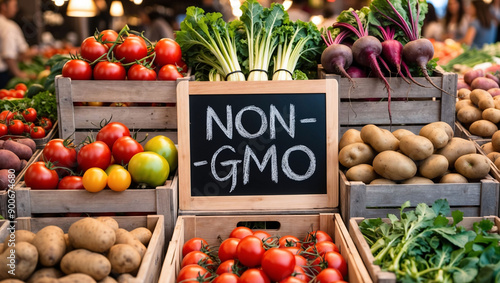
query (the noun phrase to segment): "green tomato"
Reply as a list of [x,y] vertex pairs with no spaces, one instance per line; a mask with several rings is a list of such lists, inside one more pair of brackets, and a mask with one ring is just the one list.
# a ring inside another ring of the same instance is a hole
[[146,184],[154,187],[164,185],[164,184],[168,177],[170,172],[170,167],[166,159],[160,155],[154,152],[146,151],[135,154],[130,160],[128,166],[128,170],[131,175],[133,181],[140,184]]
[[123,169],[125,168],[121,165],[117,164],[112,164],[107,167],[105,171],[108,176],[109,176],[110,172],[116,169]]
[[170,166],[170,170],[173,171],[177,168],[178,162],[178,154],[177,149],[173,141],[167,137],[162,135],[154,137],[147,142],[144,147],[144,151],[150,151],[158,153],[166,159]]

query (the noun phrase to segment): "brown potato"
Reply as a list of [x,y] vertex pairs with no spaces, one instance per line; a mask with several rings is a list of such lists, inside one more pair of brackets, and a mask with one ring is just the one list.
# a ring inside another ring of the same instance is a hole
[[348,168],[360,164],[366,164],[371,163],[375,155],[374,151],[368,144],[362,143],[353,143],[346,146],[340,150],[338,158],[340,163],[344,166]]
[[500,169],[500,158],[498,158],[494,161],[494,165],[498,168]]
[[147,246],[152,236],[152,232],[148,229],[144,227],[138,227],[129,232],[143,244],[146,246]]
[[491,139],[492,147],[494,150],[495,151],[500,152],[500,131],[498,131],[493,134]]
[[460,100],[468,100],[470,97],[471,90],[464,88],[457,90],[457,98]]
[[375,157],[373,162],[373,166],[376,172],[381,176],[387,179],[395,181],[408,179],[414,176],[417,171],[417,167],[413,160],[406,156],[398,152],[389,150],[380,153]]
[[455,107],[457,113],[460,109],[461,109],[468,106],[471,107],[475,107],[475,106],[470,99],[463,99],[465,100],[460,100],[456,102]]
[[112,267],[112,271],[118,273],[131,273],[136,271],[140,266],[141,260],[141,256],[137,250],[132,246],[128,244],[115,244],[110,250],[108,254],[108,258],[110,262]]
[[449,143],[443,148],[437,151],[436,153],[445,156],[448,160],[450,168],[454,167],[455,162],[460,156],[473,153],[476,153],[476,147],[472,141],[457,137],[453,137]]
[[393,130],[393,135],[399,140],[405,136],[410,135],[411,135],[415,136],[416,135],[412,132],[406,129],[399,129],[394,131]]
[[488,154],[496,151],[494,150],[492,142],[488,142],[486,143],[482,145],[481,144],[481,148],[485,154]]
[[379,179],[376,179],[371,182],[370,181],[370,185],[384,185],[391,184],[395,184],[397,183],[391,180],[381,178],[377,178]]
[[11,242],[15,241],[15,243],[24,242],[32,243],[33,240],[36,234],[32,232],[27,230],[23,230],[19,229],[20,230],[16,230],[13,234],[10,234],[10,232],[4,241],[4,249],[8,247],[9,242]]
[[423,177],[416,176],[409,179],[403,181],[402,184],[433,184],[435,183],[431,180],[427,178]]
[[498,152],[491,152],[487,154],[487,156],[492,162],[496,162],[495,161],[499,156],[500,158],[500,153]]
[[116,231],[116,244],[127,244],[133,246],[139,253],[142,259],[147,249],[144,244],[143,244],[128,231],[124,229],[120,228]]
[[[27,242],[18,242],[15,246],[6,248],[6,249],[0,256],[0,279],[6,279],[8,278],[24,280],[28,279],[34,271],[37,265],[38,259],[38,252],[35,246]],[[12,270],[14,270],[14,274],[11,274]]]
[[455,167],[456,171],[465,177],[469,179],[481,179],[485,178],[488,174],[490,170],[490,164],[487,157],[481,154],[477,154],[473,153],[475,154],[470,154],[464,155],[458,158],[455,163]]
[[444,122],[433,122],[421,128],[419,135],[425,137],[431,141],[435,149],[440,149],[447,145],[454,135],[453,130],[450,125]]
[[479,108],[471,106],[466,106],[457,111],[457,120],[465,124],[469,124],[482,118],[482,112]]
[[401,138],[399,147],[402,153],[403,153],[412,159],[416,161],[422,160],[432,155],[434,151],[434,147],[432,142],[428,138],[421,136],[413,135],[415,136],[406,136]]
[[434,154],[422,161],[418,167],[419,172],[423,177],[427,178],[432,179],[436,178],[445,174],[449,167],[448,159],[444,156],[439,154]]
[[86,217],[73,223],[68,230],[68,236],[72,247],[76,249],[82,248],[97,252],[106,252],[115,242],[116,238],[115,231],[109,226],[100,221],[90,217]]
[[66,245],[64,237],[64,231],[59,227],[52,225],[50,225],[43,228],[36,233],[35,237],[31,243],[37,248],[39,254],[39,258],[38,262],[43,266],[50,267],[54,266],[59,263],[61,259],[66,252]]
[[388,131],[371,124],[364,126],[361,130],[361,137],[363,141],[371,146],[375,151],[380,152],[387,150],[394,150],[392,151],[398,150],[399,146],[399,141],[392,133]]
[[500,109],[492,108],[487,108],[489,109],[485,109],[482,113],[482,118],[496,124],[500,122]]
[[61,270],[66,274],[81,273],[86,274],[90,276],[95,280],[101,280],[110,274],[111,270],[111,264],[109,261],[104,255],[97,253],[84,249],[78,249],[70,252],[65,255],[62,259],[60,265]]
[[108,276],[102,280],[101,280],[96,283],[117,283],[117,281],[112,277]]
[[349,181],[360,181],[366,184],[370,183],[373,180],[377,178],[377,175],[372,166],[368,164],[360,164],[350,168],[346,173],[346,176]]
[[35,271],[30,277],[27,283],[36,283],[42,278],[59,278],[64,276],[64,273],[57,268],[53,267],[46,267]]
[[58,279],[58,283],[94,283],[97,281],[90,276],[85,274],[79,273],[75,273],[73,274],[67,275]]
[[363,139],[362,141],[360,134],[360,131],[355,129],[348,129],[342,136],[339,142],[339,151],[347,145],[354,143],[359,143],[357,142],[363,143]]
[[469,130],[471,134],[483,137],[491,137],[497,130],[498,132],[498,127],[493,123],[491,121],[485,120],[479,120],[474,122],[470,125]]
[[467,178],[466,178],[460,174],[456,173],[450,173],[445,175],[440,179],[439,183],[468,183],[468,182]]
[[486,98],[492,98],[491,94],[486,90],[480,89],[475,89],[471,91],[470,96],[470,100],[477,106],[480,100]]
[[115,231],[119,228],[119,224],[118,223],[114,218],[110,217],[98,217],[95,219],[105,224],[111,228]]

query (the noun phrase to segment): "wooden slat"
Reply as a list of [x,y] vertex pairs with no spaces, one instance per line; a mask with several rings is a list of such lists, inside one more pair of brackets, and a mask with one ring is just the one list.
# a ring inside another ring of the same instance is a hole
[[56,91],[57,104],[59,127],[59,137],[62,137],[64,139],[68,137],[76,131],[75,124],[73,104],[73,99],[71,89],[71,79],[62,77],[56,77],[56,81],[55,85]]
[[442,86],[441,84],[442,89],[446,91],[442,93],[441,98],[441,108],[440,113],[441,115],[439,120],[447,123],[453,127],[455,120],[455,111],[456,93],[458,77],[457,75],[444,75],[442,78]]
[[6,238],[10,235],[10,232],[8,230],[8,229],[10,225],[10,221],[4,220],[0,220],[0,241],[3,243]]
[[[296,81],[256,81],[234,82],[230,81],[208,82],[195,81],[189,83],[189,91],[190,95],[208,94],[226,95],[225,94],[231,95],[236,93],[241,94],[255,94],[259,93],[272,94],[283,94],[285,89],[287,93],[325,93],[325,87],[322,80],[313,84],[314,80],[310,81],[302,81],[298,80]],[[310,83],[304,83],[306,82],[312,82]]]

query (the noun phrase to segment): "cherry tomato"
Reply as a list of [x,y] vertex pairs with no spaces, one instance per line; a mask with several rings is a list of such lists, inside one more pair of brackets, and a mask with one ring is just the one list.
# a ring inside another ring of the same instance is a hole
[[168,177],[170,173],[169,165],[165,158],[154,152],[146,151],[135,154],[130,160],[128,164],[128,170],[130,173],[134,182],[140,184],[144,184],[148,186],[154,187],[159,186],[164,184]]
[[210,272],[206,269],[200,266],[195,264],[191,264],[181,268],[177,277],[177,283],[190,283],[209,282],[209,277],[211,276]]
[[317,282],[320,283],[328,283],[336,281],[343,280],[343,277],[339,270],[338,270],[334,268],[325,268],[327,269],[323,269],[316,277]]
[[124,136],[117,139],[113,144],[112,153],[115,163],[119,164],[126,165],[134,155],[140,152],[143,152],[144,150],[141,144],[136,141],[136,140],[129,136]]
[[271,248],[264,253],[261,263],[262,269],[268,276],[272,281],[279,281],[284,279],[292,274],[294,270],[295,264],[295,256],[289,251],[277,248]]
[[49,161],[56,165],[54,166],[70,168],[71,169],[76,168],[77,164],[77,153],[74,146],[70,142],[66,140],[60,139],[53,139],[48,141],[44,148],[42,152],[42,158],[45,162]]
[[83,186],[82,177],[80,176],[64,176],[59,182],[57,189],[62,190],[82,190],[86,189]]
[[48,168],[44,162],[38,161],[30,165],[26,171],[24,178],[26,186],[32,189],[56,189],[58,185],[59,179],[58,175],[56,171]]
[[112,149],[115,142],[118,138],[125,136],[131,136],[130,132],[127,126],[126,127],[123,123],[117,122],[111,122],[101,128],[97,134],[96,139],[97,141],[101,141],[107,144],[110,149]]
[[46,136],[45,130],[40,126],[34,126],[30,131],[30,137],[34,139],[43,138]]
[[242,264],[250,268],[255,267],[260,265],[263,256],[265,252],[261,239],[255,236],[251,235],[241,239],[237,247],[237,257]]
[[211,282],[216,283],[239,283],[239,278],[236,274],[230,273],[223,273],[217,277]]
[[158,74],[158,80],[161,80],[174,81],[179,78],[181,78],[183,77],[181,73],[178,71],[176,66],[171,64],[167,64],[167,65],[162,66]]
[[156,44],[154,49],[156,54],[155,59],[155,64],[159,66],[163,66],[169,64],[175,65],[175,63],[182,61],[182,54],[180,45],[174,40],[169,38],[164,38],[159,40]]
[[287,247],[293,247],[295,246],[300,247],[300,241],[297,237],[290,235],[285,235],[287,236],[280,237],[279,240],[279,246],[280,248]]
[[96,64],[93,71],[93,76],[95,80],[125,80],[126,76],[126,71],[122,64],[119,62],[112,62],[104,61]]
[[24,125],[23,121],[15,119],[15,120],[10,121],[8,128],[9,132],[13,135],[22,135],[24,132]]
[[51,120],[50,119],[46,117],[42,117],[39,122],[39,125],[43,127],[44,129],[44,130],[48,131],[52,129],[53,124]]
[[96,141],[89,144],[84,145],[79,151],[77,155],[77,161],[79,169],[83,171],[87,171],[88,169],[93,167],[97,167],[103,170],[109,166],[111,159],[111,152],[108,146],[104,142],[100,141]]
[[155,71],[154,70],[142,65],[138,64],[133,64],[128,71],[127,76],[128,80],[156,80],[157,75]]
[[82,178],[83,187],[88,191],[91,192],[98,192],[102,190],[106,187],[108,177],[103,169],[95,167],[92,167],[85,171],[85,172]]
[[7,135],[8,133],[8,128],[6,124],[2,123],[0,123],[0,136]]
[[324,261],[327,263],[327,267],[334,268],[340,271],[340,272],[344,278],[346,278],[348,270],[346,261],[340,253],[333,251],[328,251],[330,252],[326,252],[324,256],[323,255]]
[[108,47],[105,45],[99,42],[92,36],[90,36],[83,40],[83,41],[80,48],[81,50],[81,56],[85,59],[91,62],[93,62],[108,52]]
[[131,183],[131,176],[129,172],[125,169],[123,168],[116,168],[118,169],[111,170],[108,174],[107,184],[110,189],[114,191],[123,191],[129,188]]
[[181,268],[188,265],[193,264],[197,264],[207,269],[209,269],[212,267],[213,263],[212,259],[206,254],[204,252],[198,251],[193,251],[184,256],[181,263]]
[[246,237],[246,236],[253,235],[253,231],[249,228],[247,227],[241,226],[233,229],[229,236],[229,238],[237,238],[242,239]]
[[186,256],[189,252],[194,251],[198,251],[207,252],[209,251],[208,247],[208,243],[202,238],[196,237],[190,239],[184,243],[182,250],[182,257]]
[[109,48],[113,45],[117,38],[118,37],[118,33],[116,31],[109,29],[108,29],[100,32],[101,39],[104,44]]
[[270,283],[271,281],[267,275],[261,270],[256,268],[252,268],[247,270],[240,276],[240,283]]
[[233,268],[235,264],[235,260],[231,259],[223,261],[222,261],[220,265],[218,267],[216,271],[216,274],[220,275],[224,273],[231,273],[233,272]]
[[142,38],[129,36],[120,44],[115,47],[115,54],[117,59],[124,63],[130,63],[142,59],[148,55],[148,49],[146,44]]
[[229,238],[227,239],[226,239],[221,243],[219,247],[218,254],[220,261],[223,262],[232,259],[237,259],[237,255],[236,253],[237,247],[240,241],[240,239],[236,238]]
[[162,135],[159,135],[152,138],[145,144],[144,149],[146,151],[150,151],[155,152],[164,157],[167,161],[169,165],[172,172],[177,168],[178,164],[178,152],[177,148],[175,144],[172,140],[167,137]]
[[92,69],[89,63],[85,61],[77,59],[73,59],[66,62],[63,67],[62,72],[62,76],[65,77],[71,78],[73,80],[90,80],[92,77]]
[[32,108],[27,108],[22,112],[22,116],[23,116],[26,122],[35,122],[37,118],[37,113],[36,109]]

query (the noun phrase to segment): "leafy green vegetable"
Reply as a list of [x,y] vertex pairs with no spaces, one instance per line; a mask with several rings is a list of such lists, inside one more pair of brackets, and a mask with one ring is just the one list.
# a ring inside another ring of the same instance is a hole
[[53,121],[57,121],[57,101],[55,95],[48,91],[42,91],[35,95],[34,95],[32,99],[28,98],[25,98],[17,100],[0,100],[0,111],[6,110],[15,111],[23,110],[31,107],[37,110],[37,117],[48,117]]

